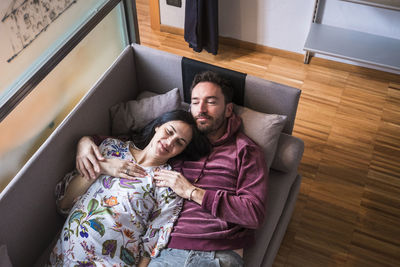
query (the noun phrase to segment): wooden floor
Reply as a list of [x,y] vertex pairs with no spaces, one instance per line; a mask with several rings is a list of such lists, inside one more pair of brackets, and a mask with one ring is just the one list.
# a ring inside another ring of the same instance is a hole
[[219,55],[214,56],[204,52],[196,53],[189,49],[182,36],[154,31],[150,27],[148,0],[137,0],[137,5],[141,43],[144,45],[236,70],[298,88],[302,90],[293,134],[305,141],[305,151],[299,170],[303,177],[301,189],[292,219],[273,266],[400,266],[400,75],[396,75],[348,65],[313,59],[309,65],[303,64],[301,56],[281,56],[224,45],[220,45]]

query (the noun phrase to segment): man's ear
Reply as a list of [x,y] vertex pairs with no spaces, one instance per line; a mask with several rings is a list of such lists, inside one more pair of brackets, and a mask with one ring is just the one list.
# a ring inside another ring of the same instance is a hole
[[228,118],[232,115],[233,111],[233,103],[231,102],[227,104],[226,103],[225,112],[225,117]]

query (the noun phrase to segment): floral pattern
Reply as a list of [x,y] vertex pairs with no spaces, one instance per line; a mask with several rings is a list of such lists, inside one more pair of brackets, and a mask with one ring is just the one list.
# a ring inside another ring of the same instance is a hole
[[[177,218],[182,207],[182,199],[168,188],[155,187],[153,180],[154,171],[158,168],[170,169],[169,165],[155,167],[144,167],[148,175],[144,178],[131,180],[102,175],[90,186],[87,192],[78,199],[69,214],[65,223],[58,241],[51,254],[50,261],[50,266],[135,266],[141,256],[152,257],[157,256],[160,250],[166,246],[174,223]],[[116,139],[108,138],[101,143],[100,150],[105,158],[120,158],[134,161],[129,148],[135,145],[131,142],[123,142]],[[69,173],[57,188],[65,190],[73,174]]]

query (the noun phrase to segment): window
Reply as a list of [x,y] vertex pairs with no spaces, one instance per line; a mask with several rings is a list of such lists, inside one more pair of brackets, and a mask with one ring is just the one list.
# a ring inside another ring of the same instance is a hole
[[127,30],[134,27],[126,24],[128,11],[123,1],[67,0],[15,1],[1,1],[0,7],[1,25],[0,48],[8,47],[8,49],[0,49],[0,106],[3,115],[0,125],[0,193],[33,154],[106,70],[130,41],[130,34]]

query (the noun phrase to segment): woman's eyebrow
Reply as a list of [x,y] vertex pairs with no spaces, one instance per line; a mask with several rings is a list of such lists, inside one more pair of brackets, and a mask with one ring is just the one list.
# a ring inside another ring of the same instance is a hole
[[[176,129],[171,125],[170,126],[173,130],[176,134],[177,133]],[[181,136],[180,140],[184,141],[186,143],[188,142],[183,138]]]

